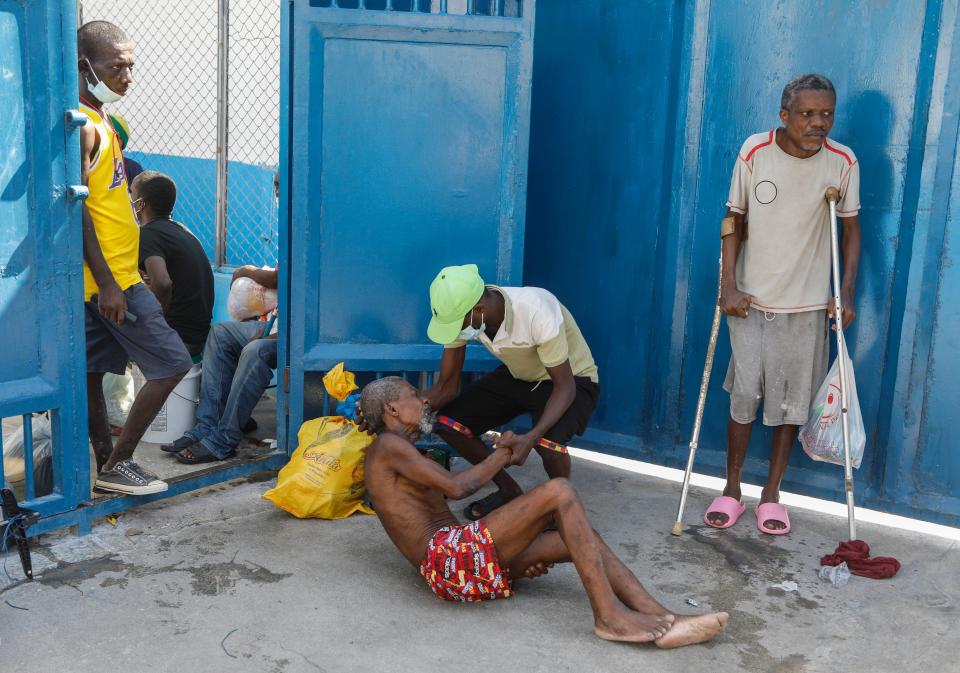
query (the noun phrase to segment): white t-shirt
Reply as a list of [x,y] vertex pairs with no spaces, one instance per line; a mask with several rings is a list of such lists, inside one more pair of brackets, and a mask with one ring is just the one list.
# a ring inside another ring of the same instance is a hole
[[781,150],[775,139],[775,130],[750,136],[742,146],[733,173],[727,204],[731,211],[747,215],[749,237],[742,244],[737,263],[737,285],[740,290],[754,297],[752,307],[769,312],[791,313],[826,308],[831,296],[831,264],[829,210],[823,194],[830,185],[839,189],[840,197],[837,207],[837,217],[851,217],[859,211],[859,164],[851,149],[827,138],[818,154],[805,159],[792,156]]
[[[505,318],[494,338],[490,340],[484,332],[477,339],[488,351],[506,365],[514,378],[532,382],[550,380],[546,367],[555,367],[569,360],[574,376],[588,378],[598,383],[598,370],[589,348],[573,317],[552,293],[544,289],[533,287],[504,287],[486,285],[503,296],[505,305]],[[467,343],[457,339],[445,348],[459,348]]]

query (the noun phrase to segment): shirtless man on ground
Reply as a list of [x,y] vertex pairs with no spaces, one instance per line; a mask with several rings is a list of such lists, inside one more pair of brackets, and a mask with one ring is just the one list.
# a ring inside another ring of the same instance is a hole
[[[530,451],[515,453],[509,448],[499,446],[488,458],[462,472],[450,473],[417,451],[412,442],[433,427],[431,409],[408,382],[391,376],[369,384],[363,390],[360,404],[365,426],[379,434],[366,453],[365,480],[377,514],[389,537],[411,564],[418,569],[435,595],[446,600],[468,602],[508,597],[513,594],[512,575],[537,576],[553,563],[574,562],[594,613],[594,632],[602,639],[633,642],[652,642],[664,649],[708,641],[717,635],[727,622],[727,612],[695,616],[674,615],[654,599],[590,526],[583,505],[567,479],[553,479],[505,504],[476,522],[461,526],[448,507],[445,497],[458,500],[473,494],[509,464],[522,464]],[[544,531],[554,521],[559,531]]]

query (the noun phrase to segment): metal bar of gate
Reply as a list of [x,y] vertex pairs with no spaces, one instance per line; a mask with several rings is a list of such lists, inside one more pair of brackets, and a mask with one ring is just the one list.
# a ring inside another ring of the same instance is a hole
[[32,418],[32,414],[29,413],[22,416],[23,450],[24,470],[25,500],[32,500],[35,496],[34,470],[35,468],[33,457],[34,447],[33,439]]
[[215,261],[216,268],[225,266],[226,260],[228,172],[227,168],[229,131],[228,126],[229,93],[228,79],[229,67],[229,0],[219,0],[218,7],[217,122],[216,173]]

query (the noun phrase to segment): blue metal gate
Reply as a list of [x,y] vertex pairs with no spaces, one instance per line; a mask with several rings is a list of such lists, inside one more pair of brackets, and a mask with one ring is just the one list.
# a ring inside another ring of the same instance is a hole
[[[78,103],[75,0],[0,0],[0,105],[6,114],[0,132],[0,322],[4,329],[4,346],[0,358],[0,413],[7,429],[19,419],[24,437],[22,506],[40,515],[30,527],[30,535],[76,524],[81,532],[88,531],[96,517],[263,470],[280,467],[286,460],[285,448],[249,459],[234,460],[169,479],[169,489],[163,493],[140,497],[112,495],[90,498],[90,462],[86,417],[86,378],[82,291],[82,245],[79,201],[86,191],[80,185],[79,128],[87,118],[74,109]],[[33,442],[41,424],[49,419],[53,492],[39,493],[34,480]],[[20,466],[16,460],[4,461],[4,467]],[[5,476],[0,466],[0,485]]]
[[[431,3],[427,0],[293,0],[288,23],[292,47],[282,68],[281,166],[289,171],[290,192],[281,194],[281,262],[289,342],[281,345],[281,361],[289,364],[282,402],[289,407],[289,444],[303,419],[304,372],[323,371],[342,359],[355,371],[432,371],[439,360],[439,347],[424,342],[429,315],[428,286],[438,269],[448,264],[476,262],[489,281],[518,285],[522,277],[534,1],[468,0],[465,15],[447,14],[447,0]],[[470,356],[473,367],[488,367],[489,359]]]
[[[47,516],[71,510],[89,485],[85,414],[83,343],[81,249],[78,202],[73,199],[79,179],[79,137],[65,102],[76,100],[76,62],[62,45],[73,42],[75,27],[61,18],[73,12],[61,12],[65,3],[0,0],[0,107],[5,113],[0,139],[0,321],[4,334],[0,363],[0,416],[22,418],[24,439],[25,506]],[[49,413],[52,445],[54,492],[36,498],[32,445],[34,413]],[[64,296],[77,298],[76,302],[63,302]]]

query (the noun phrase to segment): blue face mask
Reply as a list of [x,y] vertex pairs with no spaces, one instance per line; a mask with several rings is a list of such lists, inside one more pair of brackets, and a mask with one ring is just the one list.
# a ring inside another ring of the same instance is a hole
[[472,313],[471,311],[470,321],[471,319],[470,325],[462,330],[458,336],[458,340],[465,341],[471,341],[477,339],[481,333],[485,330],[485,326],[483,314],[481,311],[481,325],[475,329],[472,325]]

